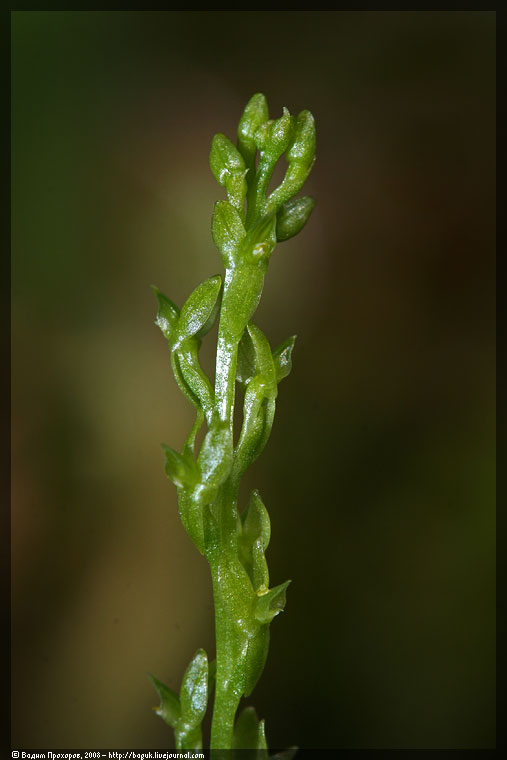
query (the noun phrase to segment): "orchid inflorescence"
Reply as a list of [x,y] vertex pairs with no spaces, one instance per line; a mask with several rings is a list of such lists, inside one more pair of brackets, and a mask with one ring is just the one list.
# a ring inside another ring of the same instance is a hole
[[[156,322],[168,342],[173,373],[179,387],[196,410],[196,419],[180,453],[163,444],[166,474],[177,488],[179,514],[189,536],[210,564],[213,586],[216,626],[216,659],[211,662],[200,648],[185,671],[179,695],[150,675],[160,698],[159,715],[174,729],[177,750],[202,749],[202,723],[213,686],[215,690],[210,749],[256,749],[268,753],[263,720],[259,721],[253,707],[247,707],[235,718],[241,698],[251,694],[264,668],[269,646],[269,627],[273,618],[284,609],[288,581],[270,588],[265,554],[270,538],[270,518],[258,491],[254,489],[243,512],[237,510],[241,477],[264,449],[272,428],[279,383],[290,373],[294,335],[273,350],[263,332],[251,321],[260,300],[268,264],[276,243],[290,239],[304,227],[316,203],[308,196],[295,198],[308,177],[315,160],[315,129],[313,115],[305,109],[294,118],[285,107],[281,118],[270,120],[265,95],[256,93],[247,104],[238,125],[237,148],[223,133],[213,136],[209,160],[213,175],[226,192],[227,199],[216,201],[211,226],[213,240],[221,254],[226,276],[214,275],[196,287],[180,309],[155,287],[158,306]],[[200,365],[198,355],[202,340],[219,318],[214,388]],[[243,394],[243,421],[237,442],[232,433],[237,384]],[[284,155],[288,166],[280,185],[267,194],[276,163]],[[196,435],[205,422],[208,430],[196,457]]]

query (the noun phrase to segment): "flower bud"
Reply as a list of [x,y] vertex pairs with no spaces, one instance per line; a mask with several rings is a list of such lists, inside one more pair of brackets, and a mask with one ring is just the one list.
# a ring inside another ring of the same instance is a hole
[[268,120],[269,116],[267,102],[265,96],[261,93],[256,93],[248,102],[239,123],[238,130],[238,147],[243,157],[248,168],[254,168],[257,146],[254,137],[256,132],[262,124]]
[[282,205],[277,214],[276,235],[279,242],[287,240],[299,233],[308,220],[315,205],[315,200],[308,196],[288,201]]
[[306,166],[310,165],[314,158],[316,146],[315,125],[314,118],[310,111],[304,110],[297,117],[292,143],[286,153],[286,158],[289,163],[298,163]]

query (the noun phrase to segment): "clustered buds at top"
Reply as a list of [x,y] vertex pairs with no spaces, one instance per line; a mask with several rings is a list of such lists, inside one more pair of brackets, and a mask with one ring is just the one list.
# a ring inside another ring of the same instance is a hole
[[[316,145],[314,119],[309,110],[303,110],[294,118],[284,106],[282,116],[277,119],[269,119],[267,102],[263,93],[256,93],[247,104],[239,123],[237,137],[237,148],[221,133],[215,135],[212,141],[210,154],[210,167],[218,182],[226,188],[230,206],[238,213],[235,217],[222,205],[216,205],[212,224],[213,238],[223,257],[227,269],[248,262],[248,248],[252,251],[253,245],[249,236],[252,229],[264,218],[276,213],[276,228],[271,242],[258,248],[251,254],[266,263],[277,241],[284,241],[294,236],[304,227],[315,204],[314,200],[307,197],[289,202],[299,192],[310,172],[314,162]],[[267,197],[268,186],[277,162],[284,153],[288,164],[282,183]],[[257,149],[260,153],[258,167],[255,160]],[[246,194],[248,208],[245,216],[244,201]],[[242,257],[237,254],[240,243],[243,253]]]

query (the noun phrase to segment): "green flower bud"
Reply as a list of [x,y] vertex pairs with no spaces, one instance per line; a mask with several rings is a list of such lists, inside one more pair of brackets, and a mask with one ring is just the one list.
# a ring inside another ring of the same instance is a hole
[[247,186],[245,178],[246,172],[245,162],[242,155],[229,139],[224,135],[220,133],[214,136],[212,142],[209,159],[210,167],[212,172],[219,184],[226,188],[229,200],[233,206],[241,212],[243,201],[247,191]]
[[220,185],[225,186],[228,177],[232,175],[242,174],[245,170],[245,165],[243,157],[238,150],[233,144],[225,135],[219,133],[214,135],[212,141],[209,159],[210,167],[213,174]]
[[298,115],[291,145],[286,152],[286,158],[289,163],[298,163],[307,166],[311,164],[315,155],[316,143],[315,124],[313,116],[310,111],[304,110]]
[[276,235],[279,242],[287,240],[299,233],[305,225],[309,218],[315,205],[315,200],[308,196],[288,201],[282,205],[277,214]]
[[238,148],[243,156],[246,166],[250,169],[254,168],[257,146],[254,137],[256,132],[262,124],[268,120],[269,115],[267,102],[265,96],[261,93],[256,93],[248,102],[239,123],[238,130]]

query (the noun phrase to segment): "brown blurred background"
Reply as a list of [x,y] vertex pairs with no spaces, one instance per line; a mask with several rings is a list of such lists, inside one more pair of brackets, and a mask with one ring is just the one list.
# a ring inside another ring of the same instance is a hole
[[[272,643],[265,673],[250,700],[266,720],[269,745],[338,748],[492,748],[495,744],[495,260],[495,12],[12,12],[12,384],[12,626],[13,745],[27,748],[172,747],[172,734],[150,709],[158,702],[145,674],[148,670],[177,689],[185,666],[199,645],[214,656],[213,611],[208,568],[180,526],[173,487],[163,473],[160,442],[180,447],[194,417],[171,377],[165,341],[154,325],[153,282],[180,305],[196,284],[222,269],[209,232],[213,202],[224,196],[208,169],[208,150],[214,131],[233,137],[245,101],[256,91],[265,92],[273,115],[310,108],[317,123],[317,162],[306,188],[319,202],[302,235],[276,247],[256,320],[274,345],[297,332],[293,372],[282,384],[272,439],[244,485],[259,488],[271,513],[273,537],[268,556],[273,584],[292,578],[286,610],[272,624]],[[204,364],[213,373],[213,337],[203,348]]]

